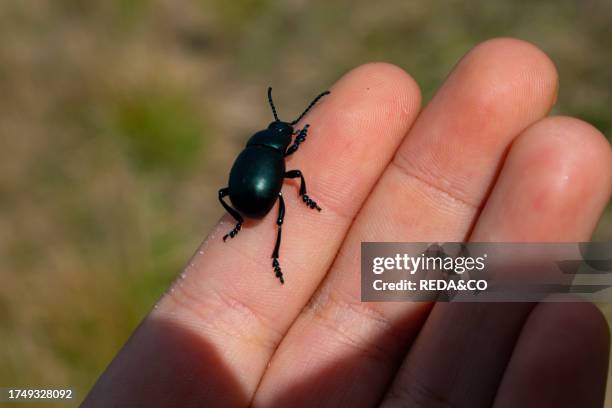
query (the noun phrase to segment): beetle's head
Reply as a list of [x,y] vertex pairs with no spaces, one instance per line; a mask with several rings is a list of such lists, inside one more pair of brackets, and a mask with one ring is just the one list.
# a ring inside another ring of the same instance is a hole
[[265,138],[266,140],[265,144],[272,147],[282,150],[284,152],[291,143],[292,138],[294,134],[294,125],[300,121],[304,116],[317,102],[321,98],[329,93],[329,91],[324,92],[315,98],[301,115],[295,120],[291,122],[284,122],[279,119],[272,98],[272,88],[268,88],[268,100],[274,116],[274,121],[270,123],[265,136],[255,135],[257,142],[252,139],[251,143],[262,143],[260,139]]
[[273,121],[268,125],[268,130],[272,139],[276,143],[278,143],[280,148],[284,151],[291,143],[294,130],[292,125],[288,123],[280,121]]
[[291,137],[292,133],[293,135],[294,130],[293,126],[289,123],[280,121],[274,121],[269,124],[268,129],[272,131],[274,134]]

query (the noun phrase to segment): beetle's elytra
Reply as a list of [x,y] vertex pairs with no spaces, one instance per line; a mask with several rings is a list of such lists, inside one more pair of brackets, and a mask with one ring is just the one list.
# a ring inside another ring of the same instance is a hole
[[[284,284],[284,279],[278,259],[281,239],[281,230],[285,213],[285,207],[281,190],[285,178],[300,178],[300,187],[299,194],[306,205],[312,209],[322,210],[307,194],[306,183],[300,170],[294,170],[286,171],[285,158],[297,151],[301,143],[305,141],[309,125],[307,124],[301,129],[294,130],[294,127],[319,100],[330,92],[326,91],[317,96],[297,119],[291,122],[284,122],[279,120],[271,95],[272,89],[268,87],[268,100],[275,120],[271,122],[267,129],[255,133],[248,141],[245,148],[236,159],[230,172],[228,186],[219,190],[219,200],[228,213],[237,221],[236,226],[227,234],[223,238],[224,242],[228,237],[234,238],[240,230],[245,217],[258,219],[263,217],[270,212],[276,202],[280,202],[277,222],[278,232],[272,256],[272,265],[276,277]],[[224,201],[225,196],[229,196],[232,206]]]

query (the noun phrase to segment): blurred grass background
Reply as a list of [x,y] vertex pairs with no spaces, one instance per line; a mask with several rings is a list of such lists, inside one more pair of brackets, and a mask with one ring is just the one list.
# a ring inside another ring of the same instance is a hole
[[[547,52],[557,64],[562,79],[556,113],[575,115],[591,122],[608,135],[612,134],[612,2],[605,0],[569,1],[449,1],[409,2],[398,0],[367,1],[173,0],[93,1],[71,0],[3,0],[0,9],[0,386],[73,386],[82,397],[223,212],[216,200],[216,190],[225,184],[230,164],[248,136],[271,120],[264,91],[271,83],[282,116],[294,116],[308,100],[353,66],[377,59],[399,64],[417,79],[427,101],[459,58],[476,43],[495,36],[513,36],[533,42]],[[594,239],[612,241],[612,214],[607,210]]]

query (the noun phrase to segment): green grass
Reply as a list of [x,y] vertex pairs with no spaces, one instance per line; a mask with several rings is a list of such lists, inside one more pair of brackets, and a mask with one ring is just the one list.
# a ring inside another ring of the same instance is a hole
[[187,98],[183,96],[152,92],[148,91],[138,92],[121,99],[112,106],[110,132],[119,137],[119,141],[127,150],[130,158],[139,169],[146,171],[159,171],[172,172],[188,170],[198,156],[202,145],[203,127],[192,102]]

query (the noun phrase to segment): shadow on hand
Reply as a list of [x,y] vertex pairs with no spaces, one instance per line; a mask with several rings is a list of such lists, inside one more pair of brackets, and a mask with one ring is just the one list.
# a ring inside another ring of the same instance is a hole
[[249,404],[250,395],[246,394],[215,348],[200,335],[187,328],[163,318],[149,318],[142,323],[102,375],[83,403],[81,407],[172,407],[245,406]]
[[[450,405],[491,406],[505,369],[512,355],[515,343],[535,303],[466,304],[440,304],[430,315],[428,307],[424,307],[418,319],[403,319],[393,328],[382,332],[376,337],[351,348],[351,352],[336,358],[328,365],[307,373],[291,384],[278,389],[273,399],[265,402],[265,407],[376,406],[387,391],[406,355],[422,361],[412,365],[422,369],[417,372],[405,371],[399,377],[403,402],[417,406],[438,406],[442,402]],[[238,377],[219,355],[218,348],[208,343],[203,337],[187,327],[159,317],[146,319],[103,374],[83,403],[84,407],[240,407],[252,405],[251,390],[245,390]],[[572,322],[584,321],[584,313],[570,313],[577,306],[571,303],[554,307],[546,318],[559,317],[552,327],[571,332]],[[584,344],[591,344],[591,335],[579,332],[563,342],[566,349],[578,354],[587,349]],[[602,385],[595,388],[595,399],[604,399],[606,359],[592,374]],[[573,375],[585,364],[565,367]],[[548,380],[542,378],[541,383],[558,378],[558,373],[552,372]],[[606,350],[592,355],[608,357]],[[550,348],[552,338],[543,338]],[[590,365],[594,360],[592,356],[584,360]]]

